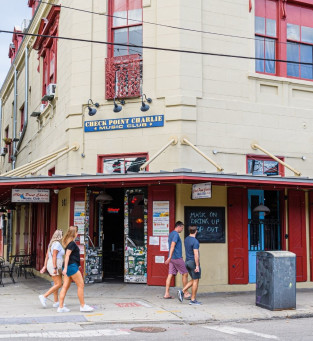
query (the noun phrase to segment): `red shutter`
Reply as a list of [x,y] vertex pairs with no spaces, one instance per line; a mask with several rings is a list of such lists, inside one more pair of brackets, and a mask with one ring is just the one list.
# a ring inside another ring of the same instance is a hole
[[22,207],[18,206],[16,208],[16,225],[15,242],[15,254],[19,254],[20,250],[20,236],[21,218],[21,208]]
[[247,190],[243,188],[228,188],[228,250],[229,284],[248,284],[248,224],[247,201]]
[[25,218],[24,229],[24,249],[26,254],[30,253],[29,252],[29,239],[30,229],[29,212],[30,206],[26,205],[24,211]]
[[297,270],[296,278],[297,282],[307,281],[306,239],[306,230],[305,207],[305,194],[303,191],[293,190],[288,190],[288,217],[289,239],[289,251],[296,254],[296,272]]
[[310,252],[310,280],[313,281],[313,192],[311,192],[313,191],[309,192],[309,232],[310,244],[309,248]]
[[[155,263],[155,256],[163,256],[165,261],[168,256],[168,251],[160,251],[160,245],[149,245],[149,240],[150,236],[153,236],[153,201],[169,201],[169,214],[170,218],[169,222],[170,226],[170,232],[174,229],[175,221],[175,186],[170,185],[168,186],[163,186],[159,185],[149,187],[148,200],[148,234],[147,257],[147,285],[154,285],[165,286],[166,279],[168,274],[168,266],[164,264],[160,263]],[[174,285],[174,281],[170,284]]]

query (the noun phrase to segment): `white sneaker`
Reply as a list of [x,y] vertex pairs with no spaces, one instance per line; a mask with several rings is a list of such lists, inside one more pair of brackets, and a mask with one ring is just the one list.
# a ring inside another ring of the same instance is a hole
[[42,295],[40,295],[38,296],[41,303],[44,308],[48,307],[47,306],[46,303],[47,299]]
[[57,312],[59,313],[63,313],[70,312],[70,309],[64,306],[63,307],[63,308],[58,307]]
[[59,302],[55,302],[54,304],[53,302],[53,308],[58,308],[59,306]]
[[82,308],[82,306],[80,306],[80,311],[83,312],[89,312],[94,311],[94,307],[93,309],[92,307],[85,304]]

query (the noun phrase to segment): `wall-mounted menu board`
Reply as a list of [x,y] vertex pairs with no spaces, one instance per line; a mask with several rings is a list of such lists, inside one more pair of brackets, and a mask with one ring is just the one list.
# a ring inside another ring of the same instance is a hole
[[193,225],[197,226],[197,239],[202,243],[225,243],[225,207],[211,207],[189,206],[185,208],[185,237],[189,235],[188,228],[189,225]]

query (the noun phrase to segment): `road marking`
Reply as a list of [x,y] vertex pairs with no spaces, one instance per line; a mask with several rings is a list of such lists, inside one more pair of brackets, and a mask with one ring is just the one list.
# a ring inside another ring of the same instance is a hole
[[134,303],[140,304],[142,306],[150,308],[153,307],[147,303],[141,301],[137,301]]
[[129,333],[121,330],[116,330],[106,329],[104,330],[94,330],[74,331],[70,331],[58,332],[54,331],[48,332],[29,333],[11,334],[0,334],[0,339],[11,338],[18,338],[16,339],[25,338],[49,338],[47,339],[58,338],[62,339],[65,338],[82,338],[106,336],[118,336],[129,335]]
[[242,334],[249,334],[260,337],[268,339],[278,339],[278,337],[274,335],[259,333],[242,328],[238,328],[227,326],[204,326],[204,328],[205,328],[218,331],[224,333],[233,335]]

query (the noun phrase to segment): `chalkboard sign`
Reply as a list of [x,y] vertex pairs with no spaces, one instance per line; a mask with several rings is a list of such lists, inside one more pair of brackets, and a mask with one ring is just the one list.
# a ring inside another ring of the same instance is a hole
[[193,207],[189,206],[185,208],[185,237],[189,235],[188,226],[191,225],[197,226],[198,231],[196,236],[200,243],[225,243],[225,207]]

